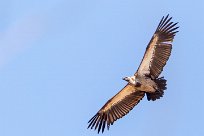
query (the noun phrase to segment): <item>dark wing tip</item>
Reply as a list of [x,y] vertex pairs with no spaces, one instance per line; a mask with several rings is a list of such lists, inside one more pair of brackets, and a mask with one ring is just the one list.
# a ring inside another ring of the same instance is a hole
[[[93,122],[97,120],[97,114],[94,116],[88,121],[89,125],[88,125],[87,129],[94,124],[96,124]],[[92,127],[91,128],[92,130]]]
[[172,32],[177,29],[180,27],[176,27],[176,28],[175,30],[175,26],[179,23],[177,22],[175,23],[171,22],[172,18],[173,17],[169,17],[169,13],[166,17],[164,15],[162,18],[159,23],[158,28],[157,26],[156,32],[161,31],[166,32],[164,31],[168,32],[166,31],[171,32]]
[[[159,23],[158,27],[157,27],[157,30],[161,29],[163,25],[164,27],[165,23],[168,23],[172,19],[172,17],[169,18],[169,14],[166,17],[164,16],[162,18]],[[169,18],[169,19],[168,18]],[[168,19],[168,20],[167,19]]]
[[[98,112],[99,113],[95,113],[97,114],[93,116],[88,122],[89,124],[87,128],[88,130],[88,128],[96,130],[96,128],[98,133],[102,132],[103,133],[104,132],[107,121],[107,117],[105,113],[102,113],[102,114]],[[108,127],[109,129],[109,126]]]
[[178,29],[179,27],[177,26],[178,22],[174,23],[172,20],[171,22],[172,18],[173,17],[169,17],[169,13],[167,16],[162,18],[157,28],[155,33],[160,37],[160,41],[166,42],[171,41],[173,41],[173,39],[176,33],[179,32]]

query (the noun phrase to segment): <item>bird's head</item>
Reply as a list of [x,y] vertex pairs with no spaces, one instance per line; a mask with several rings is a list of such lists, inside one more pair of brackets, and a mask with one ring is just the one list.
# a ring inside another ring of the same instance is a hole
[[122,79],[128,82],[130,81],[130,77],[125,77],[123,78]]

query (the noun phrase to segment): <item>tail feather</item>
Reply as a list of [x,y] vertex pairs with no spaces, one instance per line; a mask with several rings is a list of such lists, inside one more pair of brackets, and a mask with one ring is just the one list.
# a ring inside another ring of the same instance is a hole
[[153,101],[157,100],[155,99],[161,99],[159,98],[163,97],[164,93],[164,89],[165,91],[167,89],[166,84],[167,86],[166,82],[168,81],[163,78],[165,77],[161,77],[156,79],[155,80],[155,81],[157,85],[158,89],[153,93],[146,93],[148,101],[152,100]]

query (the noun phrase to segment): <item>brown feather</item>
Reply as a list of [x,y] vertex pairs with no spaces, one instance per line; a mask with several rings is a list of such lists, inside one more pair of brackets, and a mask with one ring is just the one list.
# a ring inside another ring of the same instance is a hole
[[91,130],[95,125],[95,129],[98,129],[98,134],[100,131],[104,132],[105,128],[106,125],[108,130],[111,124],[112,125],[117,119],[121,118],[127,114],[134,106],[138,104],[140,100],[144,97],[145,93],[140,91],[136,90],[136,88],[131,85],[128,84],[118,93],[112,98],[97,112],[95,116],[90,119],[88,123],[89,123],[88,128],[91,127]]
[[155,79],[158,77],[163,70],[163,68],[168,60],[171,53],[172,45],[173,44],[171,44],[173,40],[175,35],[178,31],[175,31],[180,27],[174,27],[178,24],[176,23],[170,22],[172,18],[172,16],[170,19],[168,14],[165,18],[163,17],[158,26],[150,42],[147,47],[145,54],[139,67],[136,73],[134,74],[136,75],[138,74],[142,76],[147,76],[152,78]]

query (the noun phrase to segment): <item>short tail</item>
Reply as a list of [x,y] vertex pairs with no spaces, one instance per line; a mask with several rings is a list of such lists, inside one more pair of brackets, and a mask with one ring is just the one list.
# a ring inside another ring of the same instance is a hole
[[148,101],[152,100],[153,101],[157,100],[155,99],[160,99],[160,97],[163,97],[164,93],[164,89],[165,91],[167,89],[166,84],[167,86],[166,82],[168,81],[163,78],[165,77],[161,77],[156,79],[155,80],[155,81],[157,85],[158,89],[157,88],[156,92],[152,93],[146,93]]

